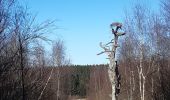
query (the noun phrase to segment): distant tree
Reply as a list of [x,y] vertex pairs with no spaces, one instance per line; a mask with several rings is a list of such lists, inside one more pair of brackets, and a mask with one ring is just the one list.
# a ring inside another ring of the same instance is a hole
[[38,42],[36,42],[35,46],[33,47],[34,51],[33,49],[33,54],[35,57],[33,59],[34,64],[32,64],[40,67],[45,67],[46,64],[45,59],[46,61],[45,54],[45,50],[43,46],[41,46],[43,45]]
[[56,66],[60,66],[64,65],[66,56],[65,51],[64,42],[61,40],[59,40],[55,42],[54,41],[52,51],[53,65]]
[[61,81],[61,76],[62,72],[60,72],[60,67],[62,67],[64,65],[69,65],[70,63],[68,59],[67,61],[66,55],[66,51],[65,53],[66,47],[65,49],[64,42],[62,40],[58,40],[53,43],[52,52],[53,66],[56,66],[57,68],[57,80],[56,78],[57,82],[57,100],[59,100],[61,96],[61,91],[62,91],[60,87],[61,86],[60,79]]
[[77,95],[83,97],[85,97],[87,94],[87,89],[90,87],[88,87],[90,76],[90,67],[85,65],[83,66],[77,66],[73,68],[75,68],[73,74],[71,76],[71,95]]

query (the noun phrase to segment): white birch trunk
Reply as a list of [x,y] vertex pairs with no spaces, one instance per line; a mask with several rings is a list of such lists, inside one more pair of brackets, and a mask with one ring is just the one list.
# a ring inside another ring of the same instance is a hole
[[140,48],[140,64],[138,69],[139,77],[140,93],[140,96],[141,100],[144,100],[145,99],[144,94],[145,96],[144,92],[145,94],[144,90],[145,92],[145,78],[143,70],[143,64],[144,54],[142,53],[144,53],[143,49],[144,41],[144,37],[140,27],[139,28],[139,32],[141,33],[140,44],[139,43],[140,47],[139,50]]
[[112,85],[112,100],[116,100],[115,91],[115,85]]
[[140,98],[141,100],[145,100],[145,84],[146,80],[144,75],[142,62],[143,60],[143,54],[141,50],[140,63],[140,68],[139,66],[138,71],[139,77],[138,75],[139,79],[139,84],[140,94]]
[[115,78],[115,66],[114,61],[115,63],[114,59],[114,58],[110,60],[110,62],[108,72],[109,78],[111,83],[112,89],[112,100],[116,100],[116,94],[115,96],[116,92],[115,94],[116,90],[115,92],[116,88],[115,90],[116,85]]
[[145,87],[144,81],[144,77],[145,78],[143,74],[142,64],[142,60],[140,58],[140,64],[138,68],[137,66],[138,71],[139,83],[139,88],[140,96],[140,100],[144,100],[144,93],[143,95]]
[[142,97],[143,99],[142,100],[146,99],[145,98],[145,85],[146,79],[145,81],[145,76],[141,77],[143,78],[143,86]]
[[140,92],[140,96],[141,100],[143,100],[142,93],[142,83],[141,72],[139,74],[139,84]]

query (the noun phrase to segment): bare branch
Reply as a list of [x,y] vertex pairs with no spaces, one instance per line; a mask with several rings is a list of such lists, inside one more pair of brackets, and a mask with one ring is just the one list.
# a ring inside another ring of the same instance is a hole
[[103,51],[99,53],[96,55],[100,55],[107,52],[113,52],[111,51]]
[[104,51],[101,52],[96,55],[100,55],[106,52]]
[[107,48],[105,48],[107,47],[103,45],[101,41],[100,43],[100,47],[104,49],[106,51],[111,51]]

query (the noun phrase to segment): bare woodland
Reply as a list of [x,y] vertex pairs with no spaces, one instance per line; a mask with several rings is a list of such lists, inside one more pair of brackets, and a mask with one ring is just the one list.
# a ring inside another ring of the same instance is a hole
[[[170,100],[170,27],[170,0],[160,0],[160,13],[152,11],[148,8],[139,4],[134,5],[130,13],[125,14],[124,22],[122,22],[122,30],[126,32],[126,35],[122,36],[118,41],[115,37],[111,42],[112,50],[116,51],[116,54],[108,49],[108,45],[100,45],[105,51],[101,53],[108,53],[110,63],[101,65],[72,65],[71,60],[67,57],[66,48],[63,41],[61,40],[52,41],[44,36],[52,31],[55,27],[54,22],[48,20],[41,23],[36,23],[36,17],[28,11],[27,7],[22,6],[15,0],[0,0],[0,100],[74,100],[84,98],[87,100]],[[43,42],[51,43],[52,51],[50,54],[46,52],[45,48],[42,43]],[[115,80],[110,77],[118,77],[121,79]],[[118,69],[119,75],[115,74]],[[112,99],[114,95],[116,99]],[[112,34],[113,30],[109,33]],[[110,81],[116,81],[115,83]]]

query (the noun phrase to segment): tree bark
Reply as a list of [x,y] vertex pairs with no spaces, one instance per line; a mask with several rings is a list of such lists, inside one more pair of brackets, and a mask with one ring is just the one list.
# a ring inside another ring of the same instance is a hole
[[109,78],[111,83],[112,89],[112,100],[116,100],[116,90],[115,92],[116,88],[115,89],[116,86],[116,80],[115,75],[116,77],[115,72],[115,66],[114,62],[115,62],[113,57],[110,61],[108,72]]

